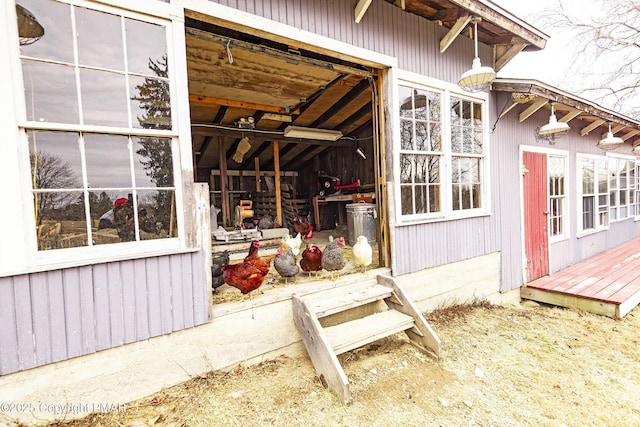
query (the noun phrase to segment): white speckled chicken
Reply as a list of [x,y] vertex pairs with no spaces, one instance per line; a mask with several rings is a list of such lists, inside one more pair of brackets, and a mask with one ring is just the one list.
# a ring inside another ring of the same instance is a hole
[[287,234],[284,238],[283,240],[288,246],[292,251],[295,257],[296,257],[300,254],[300,250],[302,239],[301,234],[297,233],[296,237],[292,239],[291,235]]
[[[341,270],[345,267],[346,263],[342,252],[342,248],[345,244],[344,236],[334,240],[332,236],[329,236],[329,242],[326,246],[323,252],[323,256],[322,260],[323,268],[329,272],[331,281],[339,278]],[[334,272],[336,275],[334,278]]]
[[299,273],[300,269],[297,264],[296,257],[291,249],[287,244],[283,242],[278,249],[276,255],[274,259],[274,267],[280,276],[285,277],[285,283],[288,283],[288,277],[295,277]]
[[363,273],[366,274],[366,267],[372,263],[372,248],[368,242],[367,237],[362,235],[356,238],[356,242],[352,249],[355,263],[363,268]]

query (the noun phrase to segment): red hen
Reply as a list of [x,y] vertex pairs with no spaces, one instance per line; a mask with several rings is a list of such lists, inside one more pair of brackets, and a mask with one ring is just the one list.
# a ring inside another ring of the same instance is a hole
[[302,253],[302,258],[300,261],[300,265],[301,269],[311,275],[311,272],[315,272],[317,277],[317,271],[322,270],[322,251],[315,245],[307,245],[306,249]]

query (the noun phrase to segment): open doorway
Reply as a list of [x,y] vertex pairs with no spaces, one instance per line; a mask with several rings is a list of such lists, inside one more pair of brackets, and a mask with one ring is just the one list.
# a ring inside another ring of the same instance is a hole
[[[310,225],[313,232],[301,245],[316,244],[322,249],[331,237],[344,236],[347,241],[346,255],[358,234],[367,235],[375,252],[371,268],[386,266],[387,253],[381,230],[385,220],[380,211],[384,195],[378,190],[380,133],[377,117],[379,109],[377,92],[380,85],[380,71],[324,53],[314,52],[297,47],[294,41],[286,43],[221,26],[213,20],[198,14],[190,17],[187,12],[186,27],[187,61],[195,180],[209,183],[212,205],[212,229],[237,230],[258,227],[263,236],[264,253],[273,253],[279,244],[281,232],[265,231],[264,225],[295,235],[297,221]],[[228,250],[234,260],[245,256],[252,235],[236,240],[227,233],[214,240],[212,254]],[[272,285],[279,286],[280,278],[272,269]],[[342,274],[354,272],[348,264]],[[297,280],[305,280],[307,274],[299,273]]]

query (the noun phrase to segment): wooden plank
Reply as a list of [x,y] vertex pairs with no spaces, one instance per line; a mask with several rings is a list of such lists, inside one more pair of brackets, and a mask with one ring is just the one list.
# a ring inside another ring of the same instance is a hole
[[279,228],[283,223],[282,213],[281,196],[280,187],[281,189],[280,170],[279,145],[279,143],[276,139],[273,142],[273,149],[274,155],[273,159],[274,163],[275,179],[275,185],[276,207],[276,220],[274,226]]
[[405,330],[412,327],[414,323],[413,317],[407,315],[395,310],[389,310],[370,315],[365,317],[325,328],[323,330],[335,353],[339,355],[345,352],[362,346],[377,340]]
[[[134,261],[128,260],[119,263],[124,285],[121,290],[122,300],[123,332],[122,338],[124,343],[130,343],[136,341],[137,337],[136,332],[136,308],[135,289],[142,285],[134,281],[135,276],[134,269]],[[146,286],[143,282],[142,286]]]
[[67,358],[79,356],[85,354],[82,342],[82,330],[83,326],[82,313],[81,286],[79,270],[69,269],[64,272],[64,288],[63,295],[64,301],[65,321],[67,328],[66,334]]
[[40,273],[31,275],[30,287],[31,285],[31,303],[33,319],[33,337],[35,344],[35,364],[40,365],[52,362],[51,351],[51,333],[50,314],[48,288],[46,280],[46,273]]
[[81,317],[82,319],[82,335],[83,353],[88,354],[96,351],[95,311],[93,266],[85,266],[78,268],[79,281],[81,285],[80,290]]
[[595,121],[588,125],[582,128],[580,131],[581,136],[584,136],[588,134],[593,130],[605,123],[605,120],[601,119],[596,119]]
[[145,269],[143,279],[146,283],[147,291],[147,300],[149,324],[149,335],[153,336],[162,335],[162,323],[161,319],[162,315],[162,311],[160,307],[161,303],[159,277],[160,275],[158,258],[147,258],[145,264]]
[[360,23],[361,20],[365,14],[371,4],[372,0],[359,0],[355,7],[354,12],[354,19],[355,23]]
[[12,372],[17,371],[19,366],[19,352],[17,332],[17,323],[15,306],[16,300],[14,296],[14,292],[12,278],[0,278],[0,300],[4,305],[2,310],[0,310],[0,325],[3,325],[0,329],[0,375]]
[[168,261],[170,259],[165,257],[158,259],[159,277],[159,292],[160,302],[159,306],[161,323],[161,328],[162,334],[164,334],[172,332],[172,297],[171,293],[172,291],[171,284],[172,286],[170,265]]
[[524,121],[549,102],[549,99],[539,98],[532,103],[532,104],[519,114],[519,123]]
[[558,120],[558,122],[563,122],[567,123],[574,118],[581,114],[582,111],[578,109],[572,108],[571,110]]
[[577,296],[527,287],[521,288],[521,297],[523,298],[563,307],[573,308],[590,312],[596,314],[603,315],[614,318],[617,314],[617,304],[615,304],[583,298]]
[[[111,331],[110,338],[111,343],[110,347],[124,344],[123,299],[123,284],[121,271],[119,262],[114,262],[106,265],[107,271],[108,295],[108,304],[110,327]],[[135,286],[135,283],[128,286]]]
[[373,283],[365,285],[358,283],[349,287],[342,287],[335,290],[323,292],[314,295],[310,295],[303,297],[311,310],[313,310],[318,318],[324,317],[375,301],[383,299],[391,295],[392,290],[389,287]]
[[273,105],[267,105],[242,101],[239,101],[214,97],[202,95],[190,94],[189,96],[189,100],[192,105],[197,105],[199,104],[209,106],[223,106],[246,109],[249,110],[259,110],[272,113],[285,114],[290,114],[285,107],[281,107]]
[[457,37],[466,27],[471,20],[471,16],[467,14],[458,18],[456,22],[447,33],[440,41],[440,53],[444,53]]
[[13,282],[13,288],[14,296],[13,305],[18,308],[15,312],[15,326],[17,337],[17,352],[19,364],[18,369],[27,369],[36,366],[35,359],[36,351],[35,347],[33,319],[34,315],[32,311],[30,279],[30,275],[22,275],[7,279]]
[[184,317],[184,310],[187,309],[192,312],[192,307],[188,308],[184,306],[184,293],[183,289],[186,287],[190,287],[191,283],[185,283],[181,280],[174,280],[177,278],[182,278],[183,271],[182,266],[182,259],[178,256],[167,257],[168,266],[170,273],[170,277],[173,278],[168,285],[170,289],[170,299],[171,305],[170,310],[170,314],[172,321],[171,330],[178,330],[183,329],[185,324]]
[[315,369],[322,383],[327,385],[345,403],[349,403],[352,399],[350,392],[348,379],[329,342],[318,320],[303,300],[295,295],[292,298],[293,315],[294,321],[302,338]]
[[392,287],[395,296],[398,302],[394,302],[391,298],[386,300],[388,306],[393,309],[413,317],[416,331],[408,330],[406,332],[410,339],[420,348],[433,353],[437,358],[441,358],[441,341],[440,339],[413,302],[399,285],[392,277],[379,275],[377,277],[378,282]]
[[150,312],[149,305],[149,300],[146,270],[146,264],[145,259],[140,259],[132,261],[134,262],[133,270],[132,281],[137,284],[134,288],[134,301],[137,313],[140,313],[136,316],[134,326],[137,339],[144,339],[150,337],[151,335],[149,327],[149,318],[148,313]]

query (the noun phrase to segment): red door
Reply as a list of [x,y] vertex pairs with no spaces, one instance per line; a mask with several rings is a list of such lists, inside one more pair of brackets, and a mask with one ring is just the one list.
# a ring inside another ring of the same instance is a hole
[[523,152],[523,161],[524,223],[524,230],[527,282],[549,274],[547,215],[547,163],[545,154]]

